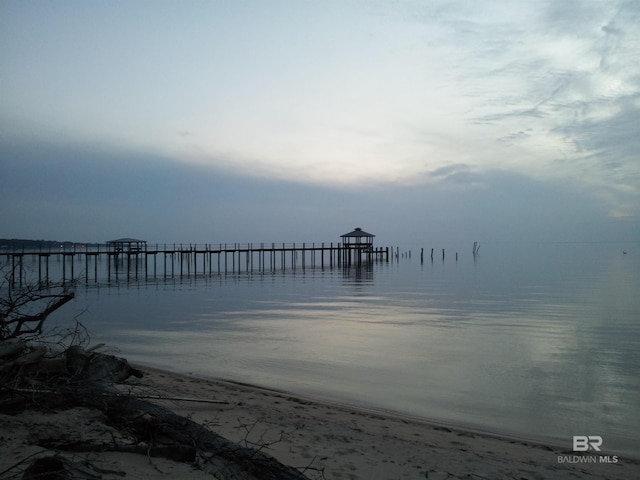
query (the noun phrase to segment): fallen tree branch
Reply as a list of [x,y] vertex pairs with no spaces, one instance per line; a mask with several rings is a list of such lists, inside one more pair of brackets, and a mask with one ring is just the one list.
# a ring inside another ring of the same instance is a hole
[[154,457],[160,457],[175,461],[182,462],[192,463],[196,461],[196,448],[192,446],[176,445],[150,445],[144,444],[128,445],[97,443],[88,443],[85,441],[62,441],[55,439],[39,439],[37,443],[38,446],[52,450],[58,450],[77,453],[90,452],[110,452],[139,454]]
[[179,445],[193,445],[197,450],[213,457],[224,464],[226,478],[235,478],[265,480],[307,480],[306,476],[294,468],[283,465],[272,457],[255,449],[241,446],[213,432],[204,426],[153,403],[133,397],[131,398],[110,398],[107,413],[111,422],[119,424],[120,427],[132,429],[137,433],[149,437],[167,437]]
[[[103,412],[109,424],[119,429],[131,432],[136,436],[138,445],[144,442],[145,454],[151,455],[152,451],[167,453],[163,448],[170,444],[168,448],[188,454],[190,462],[196,454],[214,469],[216,477],[227,480],[309,480],[303,473],[280,462],[259,450],[235,443],[217,434],[206,427],[146,399],[122,393],[114,386],[114,382],[120,382],[133,375],[141,378],[142,372],[131,367],[126,360],[110,355],[87,351],[80,348],[68,348],[67,353],[67,364],[73,365],[71,378],[34,389],[29,400],[48,405],[56,404],[65,408],[76,406],[87,406],[98,409]],[[197,399],[178,399],[181,400],[227,403]],[[67,448],[81,448],[73,443],[67,443]],[[63,449],[64,443],[56,446]],[[131,447],[138,454],[137,447]],[[165,398],[151,397],[156,400]]]
[[[130,393],[121,393],[101,392],[100,396],[111,397],[132,398],[150,400],[160,400],[176,402],[184,402],[201,403],[214,404],[229,405],[229,401],[219,400],[214,400],[179,397],[174,397],[151,395],[141,395]],[[51,389],[19,388],[14,388],[6,386],[1,386],[10,393],[31,394],[55,394],[59,393],[59,389]]]
[[133,394],[122,394],[119,396],[124,396],[133,397],[138,399],[157,400],[162,400],[178,402],[206,403],[209,404],[217,404],[228,405],[229,401],[217,400],[198,399],[192,398],[178,397],[156,396],[151,395],[149,396]]
[[34,295],[27,300],[29,301],[23,303],[42,301],[44,299],[53,299],[43,310],[36,314],[32,315],[20,315],[16,316],[10,315],[15,309],[12,305],[4,312],[0,314],[0,324],[2,328],[2,337],[5,339],[16,338],[28,334],[41,333],[43,324],[49,315],[60,308],[65,304],[72,300],[75,296],[73,291],[60,294]]

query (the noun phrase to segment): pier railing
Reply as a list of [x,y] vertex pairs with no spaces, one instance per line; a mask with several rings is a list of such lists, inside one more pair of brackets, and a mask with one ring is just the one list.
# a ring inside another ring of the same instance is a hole
[[125,246],[117,246],[113,244],[85,244],[61,245],[57,247],[51,245],[40,247],[0,248],[0,255],[12,255],[27,254],[34,255],[43,254],[122,253],[156,253],[186,251],[199,251],[212,252],[237,250],[284,249],[314,249],[343,248],[347,247],[352,249],[359,246],[363,248],[371,244],[349,244],[345,245],[339,242],[249,242],[245,243],[162,243]]
[[[123,278],[130,279],[151,279],[227,273],[244,273],[273,271],[287,269],[360,265],[375,260],[389,261],[389,247],[375,248],[370,244],[345,244],[338,242],[305,242],[281,243],[252,242],[248,243],[188,244],[150,244],[146,243],[128,244],[80,244],[53,246],[49,245],[45,248],[1,249],[0,254],[10,264],[13,278],[22,281],[25,257],[37,262],[38,281],[50,283],[52,270],[59,270],[62,282],[81,279],[87,282],[103,280],[109,282]],[[52,257],[56,265],[50,265]]]

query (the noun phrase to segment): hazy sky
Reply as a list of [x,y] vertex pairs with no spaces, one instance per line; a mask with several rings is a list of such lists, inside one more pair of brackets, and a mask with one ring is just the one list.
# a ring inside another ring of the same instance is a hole
[[520,1],[302,0],[274,1],[3,1],[0,9],[0,237],[100,241],[126,236],[157,242],[251,242],[334,241],[357,225],[377,235],[384,244],[464,245],[505,240],[566,241],[640,240],[640,2],[607,0]]

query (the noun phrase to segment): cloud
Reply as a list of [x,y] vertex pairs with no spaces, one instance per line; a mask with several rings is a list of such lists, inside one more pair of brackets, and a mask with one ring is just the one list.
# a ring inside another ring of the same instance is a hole
[[[202,230],[205,236],[251,234],[250,224],[277,235],[288,220],[317,233],[314,217],[342,219],[352,228],[350,217],[374,219],[374,212],[382,212],[399,225],[396,208],[420,215],[418,205],[446,204],[454,226],[465,216],[459,200],[505,212],[491,192],[504,192],[515,198],[499,197],[508,205],[520,205],[522,191],[549,196],[548,185],[571,191],[597,213],[633,218],[640,208],[638,144],[640,69],[637,65],[639,7],[636,2],[487,2],[471,5],[463,1],[406,2],[285,3],[268,7],[261,2],[174,6],[146,11],[142,4],[130,4],[125,11],[106,5],[56,9],[16,1],[4,9],[0,63],[4,94],[0,99],[0,120],[3,136],[4,162],[14,182],[1,195],[16,200],[32,226],[74,211],[77,219],[93,208],[103,220],[95,223],[104,233],[110,215],[124,228],[162,229],[165,236]],[[37,195],[58,200],[37,209]],[[456,234],[443,212],[442,229]],[[60,213],[42,214],[56,204]],[[11,158],[27,159],[18,165]]]
[[330,242],[339,240],[339,235],[357,226],[376,234],[381,245],[445,246],[449,248],[463,248],[469,242],[611,239],[631,238],[634,226],[637,236],[638,218],[621,218],[614,228],[604,224],[609,221],[607,209],[588,192],[569,184],[541,180],[502,170],[481,170],[466,164],[454,164],[434,169],[428,175],[430,181],[406,185],[382,184],[364,189],[319,186],[231,173],[217,168],[184,164],[176,160],[138,151],[104,149],[98,153],[92,146],[48,143],[9,146],[0,142],[0,169],[4,182],[0,198],[3,204],[11,206],[0,213],[4,234],[13,237],[68,239],[82,241],[101,241],[124,236],[143,238],[153,243],[296,242]]
[[483,186],[486,186],[485,181],[485,175],[473,167],[467,164],[452,164],[450,165],[444,166],[427,173],[425,177],[450,185],[459,185],[468,188]]

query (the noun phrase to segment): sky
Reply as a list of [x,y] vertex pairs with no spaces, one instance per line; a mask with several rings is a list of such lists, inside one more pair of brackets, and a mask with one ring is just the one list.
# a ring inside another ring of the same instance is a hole
[[611,0],[519,1],[312,0],[166,1],[1,1],[0,10],[0,237],[102,242],[127,236],[162,243],[330,242],[357,226],[376,235],[379,245],[471,246],[475,242],[640,242],[640,2]]

